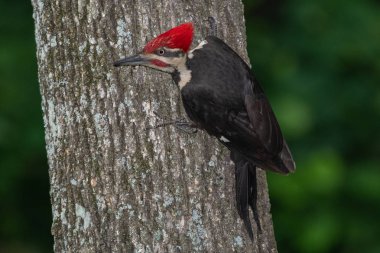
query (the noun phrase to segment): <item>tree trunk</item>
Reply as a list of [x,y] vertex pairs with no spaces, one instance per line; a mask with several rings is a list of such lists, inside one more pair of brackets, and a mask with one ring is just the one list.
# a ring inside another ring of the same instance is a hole
[[170,76],[144,67],[115,69],[112,65],[113,61],[123,56],[135,53],[150,39],[162,32],[183,22],[192,21],[196,29],[194,44],[198,43],[206,33],[207,17],[212,15],[218,22],[218,35],[247,60],[245,29],[242,3],[238,0],[155,1],[151,0],[116,1],[104,0],[53,1],[33,0],[40,87],[44,119],[51,188],[51,199],[53,214],[52,233],[55,239],[54,250],[58,252],[276,252],[265,173],[258,172],[259,190],[258,208],[263,231],[259,236],[255,228],[255,241],[251,242],[235,209],[234,170],[226,149],[204,133],[190,134],[182,132],[171,126],[148,131],[144,129],[161,122],[154,112],[169,120],[184,116],[178,89],[173,83]]

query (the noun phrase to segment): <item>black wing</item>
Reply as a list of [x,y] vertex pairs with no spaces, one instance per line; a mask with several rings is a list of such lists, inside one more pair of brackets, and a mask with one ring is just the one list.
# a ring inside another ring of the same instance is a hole
[[189,62],[192,70],[192,80],[181,91],[185,109],[189,117],[200,127],[204,129],[210,134],[215,136],[226,146],[241,153],[260,167],[278,172],[287,173],[294,170],[294,163],[283,137],[279,126],[271,107],[260,86],[251,73],[250,69],[244,61],[226,44],[218,38],[209,36],[207,39],[208,43],[200,50],[194,52],[194,58]]
[[249,119],[261,143],[266,149],[270,153],[274,155],[278,154],[282,150],[283,144],[283,137],[279,125],[271,107],[268,100],[264,94],[261,88],[258,83],[253,82],[245,86],[244,96],[245,108],[248,114]]

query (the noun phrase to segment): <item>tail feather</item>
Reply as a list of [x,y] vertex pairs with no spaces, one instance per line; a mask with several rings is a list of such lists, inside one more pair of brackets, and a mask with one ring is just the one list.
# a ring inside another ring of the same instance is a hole
[[257,181],[256,170],[256,166],[251,163],[249,163],[249,174],[250,174],[248,178],[251,191],[249,200],[249,204],[252,210],[254,219],[256,223],[258,231],[261,233],[261,226],[258,214],[257,205]]
[[239,215],[244,222],[246,228],[250,238],[253,239],[253,234],[252,227],[249,216],[249,190],[250,192],[249,185],[248,172],[247,163],[242,163],[244,164],[235,165],[236,195],[236,204]]
[[259,220],[256,203],[257,201],[257,193],[256,170],[256,166],[250,162],[237,152],[231,152],[231,158],[235,164],[235,178],[236,198],[236,202],[237,210],[239,214],[244,223],[249,236],[253,241],[253,232],[249,214],[249,205],[253,212],[254,219],[257,225],[258,230],[261,231],[261,226]]

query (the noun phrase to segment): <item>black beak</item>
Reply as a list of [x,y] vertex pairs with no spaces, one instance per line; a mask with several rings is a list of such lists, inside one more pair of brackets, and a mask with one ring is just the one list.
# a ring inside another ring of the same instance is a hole
[[132,56],[121,59],[113,63],[115,64],[112,64],[116,67],[117,67],[125,65],[135,66],[138,65],[143,65],[147,63],[149,61],[143,55],[139,54]]

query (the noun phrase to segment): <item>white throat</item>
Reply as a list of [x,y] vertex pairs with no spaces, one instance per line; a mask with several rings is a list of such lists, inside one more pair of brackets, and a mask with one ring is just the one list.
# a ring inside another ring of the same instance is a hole
[[183,61],[178,64],[177,70],[179,73],[179,80],[178,84],[180,89],[184,88],[190,81],[191,79],[191,70],[188,69],[186,65],[186,57],[183,57]]

